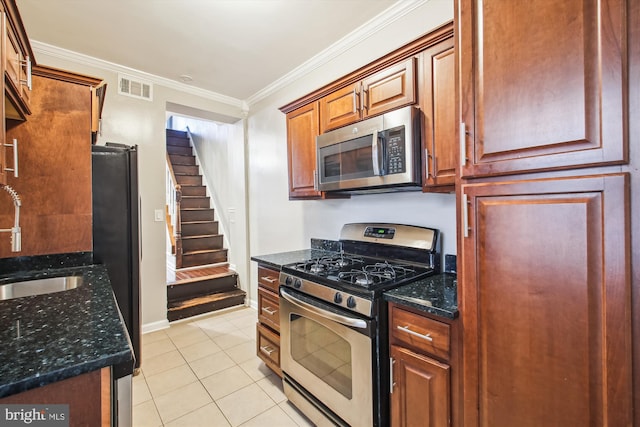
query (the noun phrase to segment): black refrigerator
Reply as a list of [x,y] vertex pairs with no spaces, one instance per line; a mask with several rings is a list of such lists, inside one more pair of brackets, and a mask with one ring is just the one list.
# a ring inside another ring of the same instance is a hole
[[[112,287],[121,313],[129,334],[135,357],[135,369],[140,367],[141,322],[140,313],[140,262],[141,256],[139,230],[139,198],[138,187],[137,146],[108,143],[104,146],[93,145],[92,151],[93,263],[106,265]],[[128,368],[115,366],[113,373],[115,379],[131,373],[131,364]]]

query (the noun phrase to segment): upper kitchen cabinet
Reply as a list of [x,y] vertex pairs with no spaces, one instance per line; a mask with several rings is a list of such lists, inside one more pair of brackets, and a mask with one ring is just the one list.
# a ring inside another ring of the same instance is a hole
[[318,115],[317,102],[314,102],[287,113],[287,141],[289,180],[289,199],[304,198],[320,198],[322,193],[316,189],[315,183],[316,163],[316,154],[315,139],[318,134]]
[[420,105],[423,112],[423,140],[422,165],[423,191],[438,192],[454,191],[457,161],[456,152],[457,147],[456,140],[455,63],[453,30],[451,30],[449,37],[426,49],[420,56],[422,66],[419,81]]
[[356,122],[362,119],[380,114],[403,106],[412,104],[416,102],[416,58],[410,58],[405,61],[386,68],[355,83],[350,84],[327,95],[320,99],[320,129],[321,133]]
[[624,0],[610,0],[601,2],[544,0],[484,2],[480,0],[458,0],[456,15],[458,19],[460,87],[459,95],[461,119],[457,130],[461,149],[461,177],[473,177],[510,174],[527,171],[567,169],[583,166],[626,163],[628,157],[625,119],[627,115],[626,89],[627,85],[627,15]]
[[31,113],[30,102],[32,83],[31,69],[34,57],[15,2],[11,1],[3,1],[5,10],[3,17],[3,51],[5,75],[5,117],[13,119],[24,120]]
[[31,113],[30,105],[31,87],[31,64],[33,60],[33,54],[15,2],[10,0],[1,0],[0,5],[0,36],[2,40],[0,47],[1,56],[0,73],[4,73],[5,78],[0,81],[0,89],[4,94],[5,101],[0,105],[0,113],[3,119],[0,131],[0,185],[6,184],[9,174],[14,177],[18,175],[17,161],[19,157],[16,144],[12,141],[8,142],[5,135],[4,118],[23,120]]

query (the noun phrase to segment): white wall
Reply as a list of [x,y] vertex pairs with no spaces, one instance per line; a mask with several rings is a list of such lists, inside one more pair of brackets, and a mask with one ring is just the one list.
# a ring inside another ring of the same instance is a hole
[[[456,254],[455,199],[454,194],[429,194],[418,192],[391,193],[354,196],[350,199],[306,201],[288,201],[288,191],[286,133],[285,117],[278,108],[372,61],[453,19],[453,2],[448,0],[431,0],[409,14],[402,17],[364,40],[356,47],[345,52],[301,79],[254,105],[250,107],[248,130],[249,147],[250,251],[252,256],[308,248],[310,238],[338,239],[342,224],[350,222],[382,221],[434,227],[443,231],[443,253]],[[252,262],[252,299],[256,294],[257,266]]]
[[[230,162],[227,179],[231,186],[246,186],[248,201],[243,208],[242,201],[220,196],[232,205],[221,208],[236,207],[236,221],[243,221],[242,211],[247,212],[249,228],[244,232],[248,236],[250,256],[307,248],[311,237],[337,239],[342,223],[360,221],[385,221],[437,227],[443,232],[443,253],[455,253],[455,200],[453,195],[423,194],[419,192],[356,196],[349,200],[329,201],[288,201],[288,194],[285,117],[278,108],[340,77],[417,38],[453,18],[453,0],[430,0],[376,32],[365,35],[356,47],[342,52],[328,62],[251,105],[246,125],[242,121],[230,126],[229,135],[235,147],[226,153]],[[124,68],[69,52],[63,53],[34,42],[37,63],[104,78],[108,85],[103,115],[103,133],[98,143],[109,141],[139,145],[140,192],[142,200],[142,313],[143,331],[166,326],[165,222],[154,222],[154,209],[165,209],[165,111],[168,102],[239,119],[243,117],[242,105],[224,101],[172,83],[154,85],[153,103],[117,95],[117,72]],[[243,286],[255,304],[257,272],[255,264],[243,259],[250,272]],[[240,144],[248,167],[247,181],[241,163]],[[244,238],[234,225],[230,225],[232,237]],[[236,248],[234,243],[232,250],[235,256],[247,248]],[[243,125],[247,131],[241,145]]]

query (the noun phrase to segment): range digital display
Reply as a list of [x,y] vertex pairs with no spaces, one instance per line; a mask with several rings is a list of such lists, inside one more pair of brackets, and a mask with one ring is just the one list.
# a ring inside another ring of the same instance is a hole
[[389,239],[393,239],[396,231],[394,228],[384,227],[367,227],[364,233],[365,237],[369,237]]

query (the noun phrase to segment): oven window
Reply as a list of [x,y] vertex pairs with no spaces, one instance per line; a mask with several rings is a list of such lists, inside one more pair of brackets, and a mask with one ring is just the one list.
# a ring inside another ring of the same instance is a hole
[[297,362],[348,399],[352,399],[352,384],[351,347],[349,342],[321,324],[302,316],[291,314],[290,331],[291,357]]

